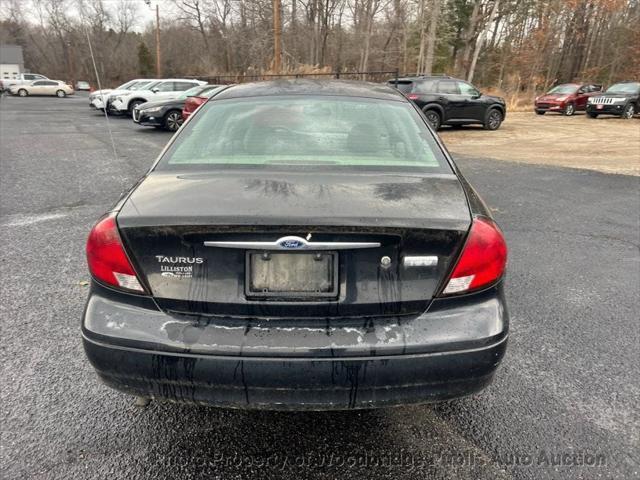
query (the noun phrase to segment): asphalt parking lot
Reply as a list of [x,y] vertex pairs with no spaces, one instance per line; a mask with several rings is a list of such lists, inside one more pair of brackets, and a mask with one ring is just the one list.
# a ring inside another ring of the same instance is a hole
[[639,357],[640,267],[639,242],[640,177],[492,160],[486,155],[459,157],[459,166],[493,209],[511,248],[507,291],[512,323],[507,355],[494,384],[478,395],[451,403],[372,411],[321,413],[279,413],[236,411],[156,403],[140,410],[129,397],[101,386],[82,352],[79,324],[87,291],[84,243],[90,226],[148,167],[170,137],[167,133],[137,126],[125,118],[110,118],[117,155],[113,152],[104,117],[89,109],[86,97],[66,98],[1,98],[0,105],[0,259],[2,477],[14,479],[123,478],[270,478],[458,478],[467,479],[524,478],[637,478],[640,473]]

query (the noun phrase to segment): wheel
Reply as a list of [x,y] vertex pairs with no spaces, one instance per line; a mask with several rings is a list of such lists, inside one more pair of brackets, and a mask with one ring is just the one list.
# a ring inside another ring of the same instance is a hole
[[132,115],[133,111],[136,107],[144,102],[140,100],[135,100],[131,102],[128,107],[128,114],[131,115]]
[[178,130],[182,124],[183,120],[181,114],[181,112],[176,110],[172,110],[165,115],[163,123],[166,130],[174,132]]
[[570,116],[574,115],[575,111],[575,106],[573,103],[569,103],[566,107],[564,113],[565,116]]
[[19,89],[18,92],[18,94],[20,97],[24,97],[28,96],[28,91],[24,89]]
[[56,96],[60,98],[62,98],[66,97],[66,93],[62,90],[57,90],[56,92]]
[[534,112],[538,115],[543,115],[547,112],[542,110],[541,110],[537,110]]
[[595,119],[599,116],[597,115],[599,114],[591,112],[587,112],[588,117],[594,119]]
[[631,103],[625,107],[621,116],[621,118],[626,119],[630,119],[634,116],[635,112],[635,108],[633,104]]
[[503,115],[501,111],[495,108],[493,108],[488,111],[484,125],[485,130],[497,130],[500,126],[503,120]]
[[441,117],[439,113],[435,110],[426,110],[424,113],[428,122],[433,129],[435,131],[436,131],[440,128],[441,122]]

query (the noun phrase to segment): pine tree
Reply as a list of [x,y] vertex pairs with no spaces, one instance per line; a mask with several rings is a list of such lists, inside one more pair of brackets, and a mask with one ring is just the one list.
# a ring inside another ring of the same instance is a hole
[[150,51],[144,42],[140,42],[138,49],[138,64],[139,72],[142,77],[146,77],[152,75],[155,67],[153,57]]

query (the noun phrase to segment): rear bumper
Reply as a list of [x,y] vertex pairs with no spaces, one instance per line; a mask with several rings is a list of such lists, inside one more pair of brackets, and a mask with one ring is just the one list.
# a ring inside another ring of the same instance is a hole
[[435,301],[426,313],[413,317],[358,320],[357,325],[341,319],[318,328],[310,327],[307,320],[299,327],[260,324],[245,320],[177,317],[149,308],[151,300],[132,296],[132,303],[126,304],[114,301],[114,297],[124,297],[94,284],[83,320],[83,340],[87,357],[105,384],[131,394],[183,402],[240,408],[310,410],[365,408],[440,401],[472,394],[489,385],[506,349],[508,321],[501,287],[461,298]]

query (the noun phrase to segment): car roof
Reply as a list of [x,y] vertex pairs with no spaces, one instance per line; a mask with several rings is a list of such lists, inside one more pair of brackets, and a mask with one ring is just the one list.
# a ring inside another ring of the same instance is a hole
[[285,80],[278,80],[248,83],[230,86],[219,93],[213,98],[217,100],[262,96],[315,95],[355,97],[361,97],[384,100],[397,101],[408,101],[398,91],[385,85],[360,81],[297,79]]

